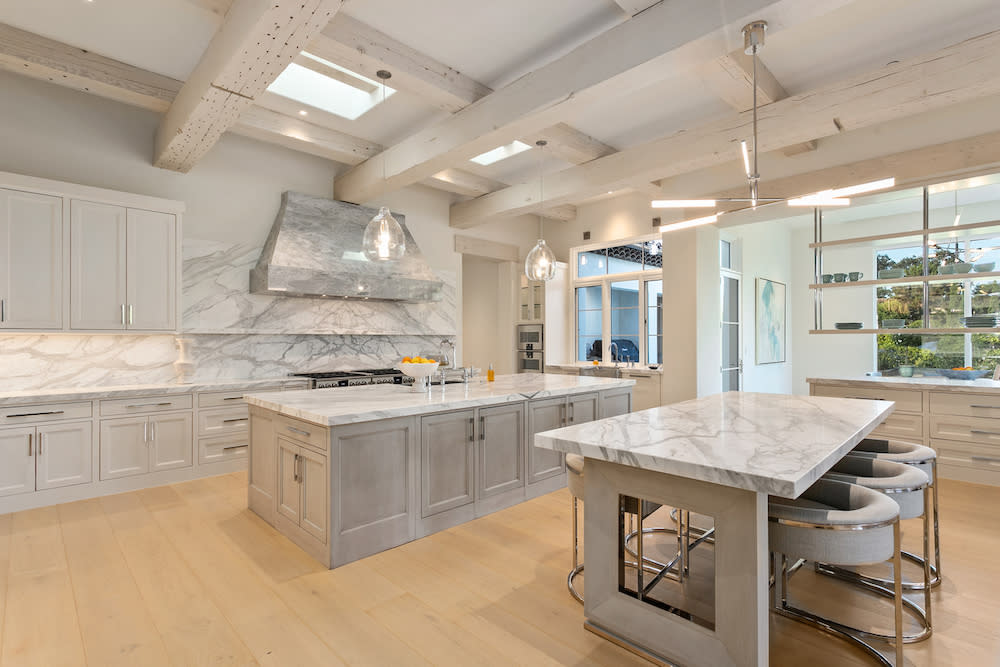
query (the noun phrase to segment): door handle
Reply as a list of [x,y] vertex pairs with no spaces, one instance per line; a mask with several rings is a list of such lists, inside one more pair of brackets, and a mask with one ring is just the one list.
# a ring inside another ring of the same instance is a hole
[[248,447],[247,443],[242,445],[238,445],[226,446],[222,448],[224,452],[225,451],[243,448],[247,448]]
[[130,409],[144,407],[163,407],[172,405],[172,402],[160,402],[158,403],[132,404],[126,406],[126,409]]
[[149,424],[148,421],[144,423],[144,443],[148,443],[149,442],[148,435],[148,428]]
[[569,407],[569,421],[570,423],[574,423],[575,419],[575,404],[570,402]]
[[0,322],[6,322],[6,308],[4,299],[0,299]]
[[37,453],[40,457],[43,453],[44,434],[39,434],[37,446]]
[[244,422],[249,420],[249,418],[231,418],[229,419],[225,419],[224,418],[223,423],[225,423]]
[[134,320],[133,315],[134,314],[133,310],[133,305],[129,303],[128,308],[128,325],[132,325]]
[[470,442],[474,442],[475,438],[474,433],[474,418],[469,418],[468,423],[469,429],[469,434],[468,438]]
[[566,412],[566,408],[565,404],[560,406],[560,416],[559,421],[562,426],[567,426]]
[[238,400],[242,400],[244,396],[240,396],[230,397],[226,397],[221,400],[227,401]]
[[310,432],[300,429],[295,428],[295,427],[288,426],[286,427],[289,431],[302,435],[307,436],[307,437],[311,435]]
[[480,419],[480,440],[485,442],[485,417],[481,416]]
[[156,422],[150,422],[150,433],[151,431],[150,440],[155,442],[156,438]]
[[301,482],[301,477],[299,471],[299,467],[300,455],[296,454],[295,453],[293,463],[293,478],[295,482]]
[[126,323],[126,306],[125,304],[121,304],[121,323],[124,327]]
[[1000,458],[996,457],[980,456],[972,456],[971,459],[973,461],[990,462],[995,463],[1000,463]]
[[972,434],[985,435],[989,435],[1000,436],[1000,432],[983,430],[972,429],[970,432]]
[[994,405],[985,405],[972,404],[971,403],[970,408],[993,409],[995,409],[1000,408],[1000,406]]
[[55,410],[53,411],[49,411],[26,413],[11,414],[6,416],[8,418],[15,418],[35,416],[53,415],[64,414],[64,410]]
[[33,442],[33,434],[29,433],[28,436],[28,455],[30,458],[33,454],[32,446]]

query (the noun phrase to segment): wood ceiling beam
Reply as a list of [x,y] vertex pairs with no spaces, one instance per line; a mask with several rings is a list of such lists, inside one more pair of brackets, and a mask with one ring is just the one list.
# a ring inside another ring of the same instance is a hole
[[[738,112],[743,112],[753,108],[753,59],[742,50],[738,50],[719,58],[708,62],[699,69],[702,79],[721,99]],[[788,94],[773,74],[758,57],[756,70],[758,107],[787,98]],[[793,156],[816,149],[818,143],[814,140],[782,148],[783,152],[786,156]]]
[[359,163],[382,151],[381,145],[341,132],[267,109],[261,107],[253,106],[243,112],[236,124],[231,127],[231,131],[237,134],[350,165]]
[[0,69],[39,79],[154,111],[163,112],[168,108],[181,88],[182,82],[144,70],[4,24],[0,24]]
[[628,16],[635,16],[643,11],[663,0],[613,0]]
[[198,161],[253,103],[312,39],[326,26],[342,4],[342,0],[236,0],[199,62],[162,120],[156,135],[153,164],[159,167],[182,172],[188,172]]
[[851,0],[740,0],[739,10],[721,18],[714,4],[696,0],[673,0],[659,4],[616,26],[553,61],[441,121],[414,134],[338,178],[334,188],[338,198],[348,201],[370,201],[390,190],[402,188],[478,154],[560,122],[569,112],[647,84],[721,54],[749,19],[766,19],[773,31],[831,11]]
[[[1000,93],[1000,30],[922,55],[770,104],[759,110],[759,141],[762,152],[870,126]],[[540,206],[548,207],[593,196],[607,190],[626,186],[629,179],[655,180],[738,160],[738,142],[750,132],[751,112],[745,112],[737,116],[689,129],[587,163],[546,176],[545,200],[539,203],[536,188],[519,185],[452,206],[451,226],[470,227],[498,217],[528,213]]]

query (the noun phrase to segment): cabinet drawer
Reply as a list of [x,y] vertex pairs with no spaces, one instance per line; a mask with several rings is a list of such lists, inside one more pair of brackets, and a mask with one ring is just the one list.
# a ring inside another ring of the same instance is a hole
[[956,417],[937,415],[930,415],[930,437],[934,439],[942,439],[964,443],[993,446],[1000,456],[1000,421],[987,418],[965,417]]
[[212,463],[235,459],[245,459],[248,455],[249,444],[247,434],[238,434],[223,437],[203,438],[199,439],[199,464]]
[[246,405],[209,410],[199,410],[198,417],[198,436],[212,436],[246,432],[249,425],[249,411]]
[[92,402],[83,402],[28,405],[0,408],[0,426],[27,424],[39,422],[60,421],[74,419],[83,419],[92,417]]
[[994,471],[1000,474],[1000,447],[988,444],[962,443],[946,441],[932,440],[931,444],[938,454],[938,463],[943,464],[950,464],[973,468],[984,471]]
[[198,394],[198,404],[199,408],[223,407],[230,407],[246,404],[243,398],[246,394],[253,393],[261,393],[281,390],[281,385],[271,385],[256,387],[250,389],[237,390],[226,392],[203,392]]
[[930,414],[971,416],[986,418],[1000,418],[1000,395],[982,394],[964,394],[941,392],[930,392]]
[[885,421],[872,432],[871,436],[889,439],[901,439],[916,442],[921,442],[923,438],[923,415],[900,414],[894,412],[887,417]]
[[905,412],[918,413],[922,412],[922,392],[918,391],[879,387],[841,386],[814,384],[813,395],[818,396],[892,401],[896,403],[895,410]]
[[191,394],[172,396],[143,396],[126,399],[105,400],[101,401],[100,410],[102,416],[141,414],[187,409],[191,409],[193,402]]
[[298,444],[306,445],[323,452],[328,451],[328,430],[324,427],[284,416],[280,416],[275,419],[274,426],[276,435],[281,435],[293,440]]

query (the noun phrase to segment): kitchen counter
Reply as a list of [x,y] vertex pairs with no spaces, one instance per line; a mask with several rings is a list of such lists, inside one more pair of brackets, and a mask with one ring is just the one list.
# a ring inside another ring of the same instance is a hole
[[835,386],[854,386],[887,387],[903,389],[930,389],[963,393],[979,393],[995,391],[1000,391],[1000,382],[986,378],[974,380],[958,380],[937,376],[920,377],[878,376],[856,376],[837,378],[807,378],[807,383],[812,384],[820,383]]
[[412,388],[396,385],[376,385],[360,387],[250,394],[246,399],[248,404],[322,426],[334,426],[468,408],[489,406],[530,399],[537,399],[634,386],[635,380],[541,374],[499,375],[492,384],[479,377],[466,384],[433,385],[429,392],[414,392]]
[[206,391],[228,391],[295,384],[303,384],[303,378],[282,377],[270,379],[252,380],[225,380],[189,383],[176,383],[56,388],[0,392],[0,406],[26,405],[41,402],[54,402],[116,398],[124,398],[147,395],[170,395]]

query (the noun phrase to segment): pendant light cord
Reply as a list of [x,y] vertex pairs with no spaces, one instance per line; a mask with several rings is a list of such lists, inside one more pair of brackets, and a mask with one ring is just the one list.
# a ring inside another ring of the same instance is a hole
[[539,149],[538,157],[539,171],[539,200],[538,223],[538,238],[543,240],[543,223],[542,206],[544,203],[544,188],[543,184],[544,178],[544,148],[547,144],[547,140],[539,140],[535,142]]

